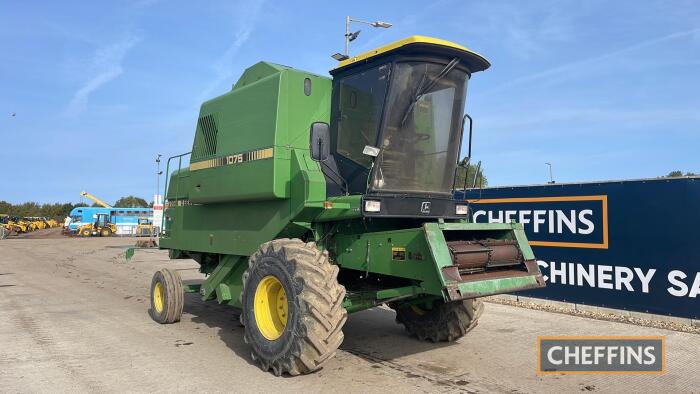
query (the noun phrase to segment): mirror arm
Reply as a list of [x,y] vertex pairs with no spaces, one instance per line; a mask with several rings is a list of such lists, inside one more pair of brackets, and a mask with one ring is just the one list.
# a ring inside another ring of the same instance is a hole
[[[462,119],[459,146],[459,151],[458,158],[461,154],[461,149],[463,140],[464,128],[466,119],[469,119],[469,128],[468,149],[468,153],[466,158],[462,162],[458,164],[457,168],[455,169],[455,173],[453,183],[453,194],[455,190],[458,172],[458,168],[462,165],[465,169],[465,177],[463,190],[466,190],[467,178],[468,172],[468,168],[470,161],[471,157],[472,139],[472,128],[473,120],[469,114],[465,113]],[[465,193],[464,199],[466,199],[466,195]]]
[[331,168],[326,162],[328,158],[328,155],[324,155],[323,144],[323,139],[318,139],[319,154],[320,156],[318,161],[321,165],[325,165],[327,169],[340,179],[342,183],[337,182],[336,180],[331,177],[331,179],[343,189],[346,195],[350,194],[349,193],[347,182],[343,177]]
[[470,164],[470,158],[466,158],[463,162],[463,166],[465,170],[465,173],[463,187],[463,200],[466,201],[466,188],[468,180],[468,171]]
[[324,161],[328,158],[326,157],[324,157],[323,150],[323,139],[318,139],[319,159],[319,161],[323,162]]
[[465,114],[463,118],[462,127],[462,129],[464,129],[464,123],[465,119],[469,119],[469,129],[468,148],[468,157],[471,158],[472,156],[472,131],[473,121],[469,114]]

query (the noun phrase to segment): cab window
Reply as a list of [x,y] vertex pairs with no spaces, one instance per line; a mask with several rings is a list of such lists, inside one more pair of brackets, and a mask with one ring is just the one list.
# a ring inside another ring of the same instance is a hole
[[363,149],[367,145],[375,146],[377,141],[377,134],[379,129],[386,92],[390,66],[387,64],[345,77],[340,81],[339,104],[340,116],[338,124],[337,152],[342,155],[363,166],[368,167],[373,158],[362,153]]

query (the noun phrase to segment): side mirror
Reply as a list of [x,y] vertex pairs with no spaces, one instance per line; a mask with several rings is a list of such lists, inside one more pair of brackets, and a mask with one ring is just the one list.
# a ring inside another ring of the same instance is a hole
[[330,129],[328,124],[323,122],[314,122],[311,126],[310,133],[311,137],[310,144],[310,149],[312,158],[317,161],[325,161],[330,154]]

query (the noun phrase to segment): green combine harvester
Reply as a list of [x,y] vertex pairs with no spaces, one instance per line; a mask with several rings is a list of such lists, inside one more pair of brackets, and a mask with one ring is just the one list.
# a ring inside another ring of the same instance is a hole
[[[281,65],[261,62],[247,69],[230,92],[202,104],[188,167],[182,166],[187,154],[169,158],[166,202],[159,248],[168,249],[170,259],[194,259],[207,278],[201,285],[183,285],[177,270],[163,269],[154,274],[151,290],[151,316],[160,324],[180,321],[185,291],[199,293],[203,299],[234,306],[244,327],[244,339],[261,368],[277,375],[310,373],[322,367],[341,345],[347,314],[385,304],[396,310],[396,321],[421,340],[454,341],[475,327],[483,307],[478,297],[541,287],[545,284],[520,224],[477,224],[468,222],[469,203],[453,197],[458,166],[467,166],[471,153],[459,163],[466,114],[463,118],[467,82],[473,73],[489,68],[488,60],[462,46],[444,40],[414,36],[340,62],[331,79]],[[471,152],[471,125],[469,121],[469,144]]]

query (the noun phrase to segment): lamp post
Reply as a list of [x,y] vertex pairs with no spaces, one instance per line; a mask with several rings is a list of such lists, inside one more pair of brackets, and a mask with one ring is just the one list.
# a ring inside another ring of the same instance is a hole
[[545,163],[549,168],[550,181],[547,183],[551,184],[554,184],[552,169],[552,164],[548,162]]
[[357,38],[360,34],[360,30],[350,33],[350,24],[353,22],[366,24],[376,28],[389,28],[393,25],[391,23],[380,21],[376,21],[372,22],[351,18],[350,16],[346,16],[345,27],[345,46],[343,54],[337,53],[331,56],[335,59],[339,61],[345,60],[349,58],[349,43]]
[[[158,200],[160,195],[159,192],[160,191],[159,187],[159,182],[160,176],[162,173],[159,166],[160,166],[160,159],[162,156],[161,154],[157,154],[157,157],[155,161],[157,166],[156,179],[157,177],[155,198]],[[158,201],[154,201],[154,204],[159,204],[162,202]]]

